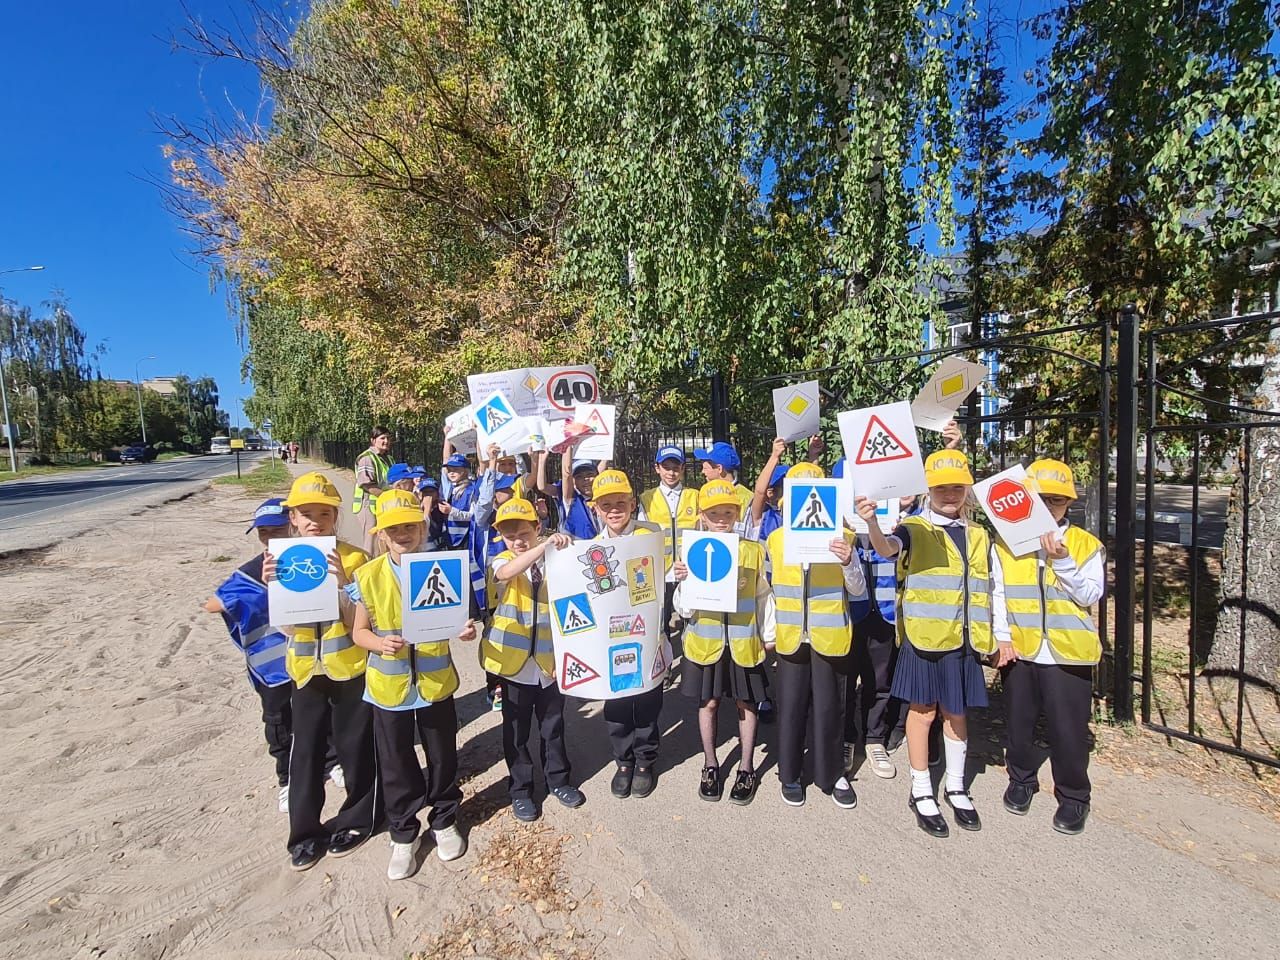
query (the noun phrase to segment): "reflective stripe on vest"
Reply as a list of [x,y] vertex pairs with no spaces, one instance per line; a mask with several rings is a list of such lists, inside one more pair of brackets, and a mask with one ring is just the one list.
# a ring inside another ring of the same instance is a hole
[[[386,480],[390,465],[387,460],[369,448],[357,457],[355,469],[358,479],[359,461],[367,456],[372,457],[374,465],[375,483],[380,489],[385,491],[387,487]],[[357,484],[355,487],[352,504],[352,514],[358,514],[364,505],[366,495],[364,489]],[[371,509],[376,498],[369,496],[369,501]]]
[[663,532],[666,570],[670,570],[674,562],[675,539],[677,530],[695,528],[697,521],[697,491],[686,487],[681,490],[678,502],[677,515],[672,517],[668,502],[660,486],[643,492],[639,498],[647,520],[657,525]]
[[472,529],[471,521],[454,519],[455,511],[469,512],[478,493],[478,481],[473,479],[466,482],[460,491],[455,488],[449,502],[452,509],[446,518],[445,529],[451,549],[461,549],[467,541]]
[[[370,651],[367,658],[366,689],[376,704],[387,707],[399,706],[408,701],[416,680],[417,692],[423,700],[432,703],[448,698],[458,688],[459,680],[451,658],[449,641],[445,640],[403,646],[390,658]],[[374,632],[378,636],[399,635],[402,628],[401,609],[402,599],[399,578],[389,556],[385,554],[356,571],[356,580]]]
[[[486,671],[508,678],[514,677],[523,668],[531,653],[540,670],[548,677],[554,677],[555,667],[545,582],[540,583],[535,601],[531,580],[527,571],[509,581],[500,582],[493,578],[494,595],[498,600],[489,629],[480,644],[480,662]],[[504,551],[498,559],[509,562],[516,556],[510,551]]]
[[[301,687],[317,672],[339,681],[351,680],[364,674],[365,668],[365,651],[354,644],[350,637],[348,627],[339,619],[334,621],[296,625],[286,647],[286,669],[295,684]],[[351,577],[368,562],[368,556],[362,551],[339,540],[336,549],[347,577]],[[316,657],[316,640],[320,640],[320,658]]]
[[[1005,600],[1012,640],[1019,656],[1028,659],[1034,658],[1047,640],[1056,661],[1073,665],[1094,665],[1100,661],[1102,650],[1096,627],[1089,613],[1059,589],[1056,575],[1050,563],[1044,563],[1041,550],[1022,557],[1015,557],[998,541],[997,547],[1003,574]],[[1099,540],[1087,531],[1070,525],[1064,533],[1063,541],[1078,569],[1082,569],[1103,547]]]
[[909,531],[909,549],[898,556],[898,576],[903,584],[900,615],[897,620],[899,643],[904,639],[917,649],[930,652],[944,652],[963,647],[966,624],[971,647],[985,655],[996,649],[991,622],[989,540],[985,529],[972,524],[966,527],[967,558],[962,557],[949,533],[921,516],[911,516],[902,521]]
[[851,648],[852,632],[842,566],[837,563],[812,564],[806,571],[801,566],[783,564],[783,541],[785,530],[779,529],[769,536],[767,549],[772,569],[772,581],[776,604],[776,639],[778,653],[793,654],[807,637],[816,652],[829,657],[846,655]]
[[720,660],[727,640],[734,663],[746,668],[755,667],[764,661],[765,651],[758,627],[756,598],[760,579],[763,575],[764,550],[760,544],[745,540],[739,540],[739,568],[736,610],[732,613],[695,610],[693,616],[687,623],[684,635],[684,653],[692,662],[710,666]]
[[276,687],[288,683],[290,678],[286,668],[287,638],[279,629],[268,625],[264,625],[240,637],[248,668],[253,677],[265,686]]

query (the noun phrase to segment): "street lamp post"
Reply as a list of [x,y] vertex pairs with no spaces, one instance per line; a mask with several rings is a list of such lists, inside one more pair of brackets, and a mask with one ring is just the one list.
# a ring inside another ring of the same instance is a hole
[[156,359],[155,356],[147,356],[138,360],[135,364],[135,375],[139,413],[142,438],[142,444],[145,448],[147,442],[144,410],[143,407],[142,388],[139,369],[142,362]]
[[[13,425],[10,419],[7,401],[7,393],[3,365],[3,356],[0,354],[0,406],[3,412],[3,420],[11,472],[16,473],[17,469],[16,461],[15,440],[13,433]],[[0,275],[23,272],[36,272],[45,270],[44,265],[37,265],[20,268],[11,268],[0,270]]]

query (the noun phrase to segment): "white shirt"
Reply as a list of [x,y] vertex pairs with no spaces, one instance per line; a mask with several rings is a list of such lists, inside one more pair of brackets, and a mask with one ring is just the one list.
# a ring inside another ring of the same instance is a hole
[[[556,683],[555,679],[547,676],[538,666],[533,656],[529,656],[515,676],[506,678],[512,682],[529,686],[549,687]],[[490,562],[490,568],[495,574],[509,559],[496,558]],[[544,573],[544,560],[540,558],[531,565],[530,570],[537,569],[540,573]],[[522,576],[529,575],[526,571]]]
[[[660,483],[657,489],[663,496],[668,506],[669,513],[672,518],[677,518],[679,514],[680,497],[684,488],[682,483],[670,488]],[[678,556],[679,544],[679,529],[673,531],[673,553]],[[642,521],[650,521],[642,503],[638,506],[638,519]],[[666,583],[675,583],[674,570],[668,569],[665,578]]]

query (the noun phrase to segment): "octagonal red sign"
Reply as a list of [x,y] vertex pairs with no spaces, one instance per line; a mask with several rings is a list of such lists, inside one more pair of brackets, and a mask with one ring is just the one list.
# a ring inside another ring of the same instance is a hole
[[1031,516],[1032,508],[1031,495],[1024,486],[1013,480],[1006,478],[993,484],[987,492],[986,505],[993,516],[1010,523],[1016,523],[1026,520]]

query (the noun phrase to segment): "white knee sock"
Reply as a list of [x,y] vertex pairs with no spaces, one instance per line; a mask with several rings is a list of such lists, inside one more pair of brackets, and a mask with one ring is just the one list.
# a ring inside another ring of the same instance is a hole
[[930,773],[928,769],[922,771],[911,768],[911,795],[917,800],[916,809],[922,816],[934,816],[940,813],[934,797]]
[[[967,740],[952,740],[944,735],[943,739],[946,765],[945,786],[946,791],[963,791],[965,787],[964,782],[967,751]],[[948,798],[953,807],[970,810],[974,807],[966,795],[955,795]]]

